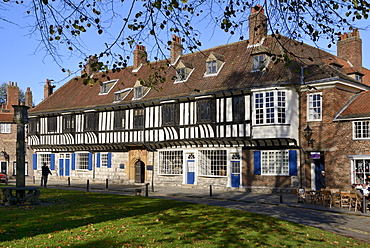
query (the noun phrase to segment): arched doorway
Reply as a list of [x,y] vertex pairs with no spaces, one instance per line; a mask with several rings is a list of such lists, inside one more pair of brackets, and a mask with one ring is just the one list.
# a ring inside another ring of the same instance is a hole
[[145,163],[139,159],[135,164],[135,183],[144,183],[145,177]]

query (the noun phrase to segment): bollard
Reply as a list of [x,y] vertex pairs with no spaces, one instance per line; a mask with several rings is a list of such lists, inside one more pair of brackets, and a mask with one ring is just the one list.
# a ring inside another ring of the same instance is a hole
[[89,191],[89,180],[87,180],[87,184],[86,189],[88,193]]
[[35,184],[35,176],[33,176],[33,184]]
[[210,197],[212,197],[212,185],[210,185]]
[[145,196],[146,197],[148,197],[148,189],[149,183],[146,183]]
[[281,188],[280,191],[280,203],[283,203],[283,196]]
[[68,187],[70,187],[70,177],[68,177]]
[[366,213],[367,209],[366,202],[366,198],[367,197],[363,196],[363,202],[362,207],[363,205],[362,209],[363,211],[361,212]]
[[106,179],[106,189],[108,189],[108,179]]

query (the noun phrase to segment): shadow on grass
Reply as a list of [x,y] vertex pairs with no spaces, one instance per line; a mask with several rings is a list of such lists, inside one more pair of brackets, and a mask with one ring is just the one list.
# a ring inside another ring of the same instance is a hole
[[253,213],[198,204],[152,198],[94,193],[77,191],[50,189],[42,189],[41,201],[46,204],[39,206],[0,206],[0,242],[17,241],[25,237],[38,239],[37,235],[46,234],[50,240],[44,242],[54,242],[65,243],[70,247],[106,247],[107,243],[112,247],[147,245],[160,246],[164,244],[174,244],[184,246],[209,246],[218,247],[230,244],[235,247],[250,246],[269,246],[273,244],[290,247],[305,245],[308,241],[317,243],[326,242],[326,237],[321,230],[316,229],[266,216]]

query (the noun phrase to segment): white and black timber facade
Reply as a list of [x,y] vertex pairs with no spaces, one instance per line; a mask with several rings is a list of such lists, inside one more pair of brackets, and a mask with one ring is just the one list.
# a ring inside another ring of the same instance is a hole
[[[54,176],[96,180],[108,179],[122,184],[143,183],[166,186],[195,185],[192,187],[207,187],[211,185],[220,189],[236,189],[270,191],[283,188],[288,189],[296,188],[313,180],[302,165],[305,159],[307,148],[302,136],[306,121],[302,122],[302,95],[310,94],[308,85],[315,84],[315,88],[334,86],[344,88],[351,95],[370,88],[325,62],[333,60],[344,62],[335,56],[304,44],[300,45],[286,37],[281,38],[285,45],[299,55],[309,55],[310,59],[294,60],[288,67],[282,63],[274,63],[272,57],[282,49],[267,32],[259,32],[259,37],[190,54],[182,55],[182,47],[179,37],[173,36],[170,59],[154,62],[148,68],[145,47],[136,45],[133,66],[110,73],[91,73],[88,64],[84,71],[101,82],[91,86],[84,85],[81,78],[72,79],[29,112],[28,146],[33,150],[32,166],[38,176],[43,162],[49,164]],[[167,80],[151,88],[149,79],[156,71]],[[254,14],[264,16],[262,11],[253,11],[250,20],[252,26]],[[313,110],[321,111],[321,105]],[[164,66],[170,61],[170,66]]]

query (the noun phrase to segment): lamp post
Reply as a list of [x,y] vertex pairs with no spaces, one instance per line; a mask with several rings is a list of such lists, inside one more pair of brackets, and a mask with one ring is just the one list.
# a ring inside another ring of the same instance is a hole
[[[21,188],[25,187],[25,155],[26,151],[25,142],[25,124],[28,123],[28,115],[27,111],[30,107],[23,105],[11,105],[14,109],[14,115],[13,122],[17,124],[17,128],[16,151],[16,188],[21,187]],[[17,199],[23,199],[25,194],[25,190],[17,190]]]
[[314,141],[316,140],[311,139],[313,132],[311,128],[310,128],[308,124],[307,124],[306,128],[302,131],[304,131],[304,136],[307,141],[308,141],[308,145],[310,146],[311,144],[311,148],[314,148]]

